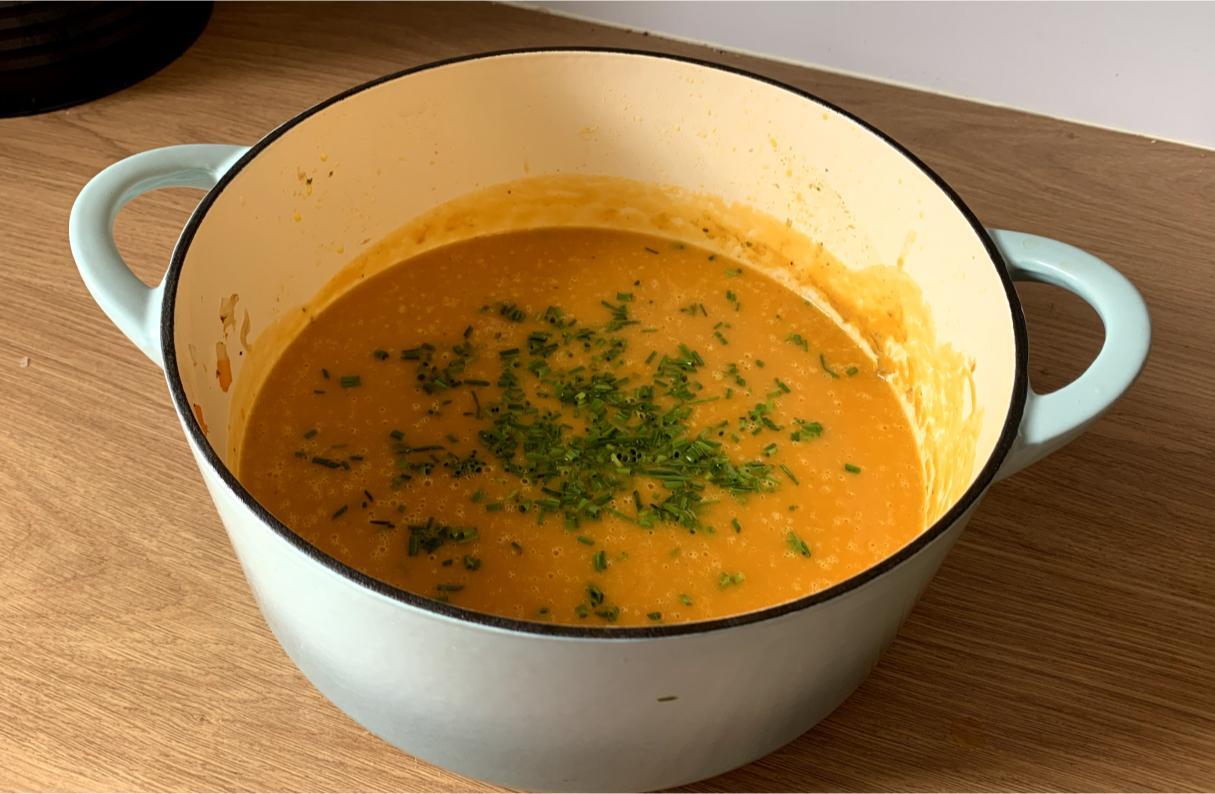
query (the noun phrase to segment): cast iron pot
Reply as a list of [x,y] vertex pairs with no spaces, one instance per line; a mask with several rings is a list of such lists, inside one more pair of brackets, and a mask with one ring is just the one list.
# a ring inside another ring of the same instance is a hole
[[[756,760],[802,734],[846,699],[875,664],[991,485],[1073,439],[1131,385],[1148,353],[1150,330],[1146,308],[1132,285],[1107,265],[1070,245],[1022,233],[986,230],[943,180],[882,132],[805,92],[729,68],[662,55],[604,50],[541,50],[478,55],[419,67],[360,86],[304,112],[251,146],[183,145],[136,154],[100,172],[81,192],[70,219],[71,246],[82,277],[101,308],[165,372],[170,395],[196,461],[265,618],[287,653],[322,693],[369,730],[410,754],[467,775],[515,787],[574,790],[649,790],[695,781]],[[914,541],[876,566],[822,592],[756,612],[692,624],[613,629],[549,625],[475,613],[388,587],[328,556],[274,518],[233,476],[228,435],[230,398],[214,378],[217,307],[234,292],[255,320],[252,335],[309,300],[347,261],[361,242],[379,240],[410,218],[475,189],[522,177],[557,173],[610,175],[676,186],[746,204],[798,227],[853,267],[862,249],[886,264],[900,260],[935,317],[937,337],[974,360],[974,400],[982,413],[974,459],[958,496]],[[1078,294],[1092,305],[1105,323],[1105,345],[1085,373],[1060,391],[1039,396],[1028,385],[1026,331],[1013,280],[1046,281]],[[143,192],[168,185],[209,188],[181,234],[162,284],[148,289],[128,270],[115,247],[111,228],[121,205]],[[798,205],[806,192],[834,197],[830,213]],[[306,189],[300,173],[318,175]]]

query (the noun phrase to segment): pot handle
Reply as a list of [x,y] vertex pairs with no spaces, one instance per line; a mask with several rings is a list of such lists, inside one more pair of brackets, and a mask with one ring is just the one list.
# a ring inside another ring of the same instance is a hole
[[163,281],[155,288],[146,287],[131,271],[122,258],[114,241],[113,228],[118,213],[126,203],[145,192],[166,187],[212,188],[247,149],[244,145],[196,144],[164,147],[135,154],[111,165],[92,178],[80,192],[71,210],[69,222],[69,242],[79,273],[95,301],[117,327],[146,355],[162,368],[164,363],[159,334]]
[[1046,283],[1066,289],[1084,299],[1098,314],[1105,328],[1105,341],[1095,360],[1075,381],[1049,394],[1039,394],[1029,386],[1024,414],[1015,444],[995,478],[1002,479],[1043,458],[1077,437],[1130,387],[1144,365],[1150,346],[1151,326],[1146,304],[1131,282],[1105,262],[1076,247],[1052,239],[1015,231],[989,230],[992,238],[1004,259],[1014,280]]

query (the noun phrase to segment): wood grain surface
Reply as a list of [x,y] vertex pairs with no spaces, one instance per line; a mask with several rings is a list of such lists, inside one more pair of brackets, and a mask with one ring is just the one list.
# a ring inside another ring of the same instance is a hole
[[[496,6],[222,4],[198,44],[163,72],[111,98],[43,116],[0,121],[0,767],[0,790],[444,790],[485,788],[403,755],[370,735],[319,696],[289,662],[265,627],[188,453],[160,374],[100,313],[76,275],[65,236],[69,208],[78,189],[103,166],[141,149],[186,142],[249,142],[309,105],[361,81],[423,62],[474,51],[533,45],[619,45],[697,54],[750,68],[817,93],[884,128],[938,170],[989,225],[1034,231],[1083,246],[1126,273],[1145,294],[1155,321],[1152,359],[1132,391],[1080,441],[994,488],[890,651],[864,686],[835,714],[799,740],[758,763],[695,786],[702,790],[1210,790],[1215,787],[1215,335],[1215,153]],[[1032,346],[1032,378],[1039,389],[1060,385],[1081,371],[1101,343],[1100,323],[1086,306],[1056,290],[1038,286],[1024,291]],[[197,192],[169,190],[137,199],[118,221],[119,244],[144,279],[157,281]]]

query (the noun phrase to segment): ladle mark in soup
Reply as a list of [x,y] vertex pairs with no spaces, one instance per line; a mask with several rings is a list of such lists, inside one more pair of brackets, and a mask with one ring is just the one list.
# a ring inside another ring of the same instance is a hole
[[701,620],[752,611],[814,593],[870,567],[912,539],[923,527],[924,485],[914,436],[902,407],[869,358],[832,320],[790,289],[748,267],[694,246],[628,231],[552,227],[484,236],[426,251],[357,285],[318,314],[286,348],[258,391],[242,437],[239,476],[255,497],[282,521],[330,555],[382,581],[417,594],[500,616],[583,625],[646,625]]

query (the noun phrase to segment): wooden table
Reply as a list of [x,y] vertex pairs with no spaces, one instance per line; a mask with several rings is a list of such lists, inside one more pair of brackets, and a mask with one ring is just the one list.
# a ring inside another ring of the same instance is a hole
[[[1108,260],[1140,286],[1154,314],[1154,353],[1138,385],[1081,440],[994,489],[880,666],[852,699],[814,731],[760,762],[702,784],[700,789],[1138,789],[1215,789],[1215,327],[1215,153],[819,72],[736,56],[506,7],[463,5],[220,6],[198,45],[162,73],[113,97],[50,115],[0,121],[0,672],[0,790],[398,790],[482,788],[389,748],[322,699],[288,661],[263,623],[189,456],[159,372],[100,314],[76,274],[65,239],[69,206],[82,183],[113,160],[150,147],[184,142],[249,142],[297,112],[349,86],[415,64],[467,52],[532,45],[617,45],[693,53],[750,68],[812,91],[881,126],[937,169],[989,225],[1029,230],[1071,241]],[[1026,289],[1033,380],[1040,389],[1060,385],[1081,370],[1100,344],[1100,324],[1078,300],[1048,288]],[[139,198],[118,221],[120,246],[145,278],[157,280],[197,192],[168,191]]]

